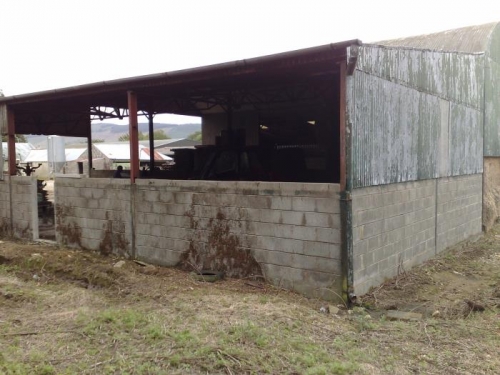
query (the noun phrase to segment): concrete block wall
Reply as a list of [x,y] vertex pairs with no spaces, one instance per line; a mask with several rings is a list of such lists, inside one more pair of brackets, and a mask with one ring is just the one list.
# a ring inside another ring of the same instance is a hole
[[449,247],[476,234],[481,233],[482,229],[482,195],[483,191],[482,180],[482,174],[472,175],[439,179],[438,188],[437,211],[437,236],[436,251],[440,252]]
[[365,294],[371,287],[379,285],[387,279],[395,276],[399,273],[425,261],[444,249],[481,232],[481,214],[482,174],[471,175],[376,186],[354,190],[352,203],[353,213],[353,252],[354,286],[355,294]]
[[156,264],[168,266],[183,264],[187,269],[200,268],[226,271],[229,276],[238,276],[241,272],[264,277],[271,283],[312,296],[334,299],[340,294],[341,279],[340,254],[340,208],[337,184],[324,184],[149,180],[138,180],[132,188],[128,179],[100,179],[57,177],[55,182],[56,238],[59,243],[104,252],[121,253]]
[[9,176],[5,175],[1,181],[0,179],[0,234],[5,235],[10,234],[10,227],[11,223],[10,216],[10,191]]
[[368,291],[370,287],[381,284],[386,278],[392,277],[416,264],[420,263],[435,255],[435,196],[436,184],[434,180],[421,181],[377,186],[354,190],[352,203],[353,213],[353,248],[354,288],[356,294],[363,294]]
[[337,184],[200,181],[138,180],[135,200],[136,244],[137,258],[163,265],[175,265],[183,261],[197,268],[225,268],[229,275],[237,276],[239,272],[258,273],[258,267],[267,280],[277,285],[309,295],[333,299],[340,291],[340,209]]
[[10,179],[10,184],[12,204],[14,209],[12,209],[12,235],[16,237],[33,240],[38,238],[38,216],[37,193],[37,187],[36,178],[33,176],[29,177],[11,176]]
[[105,254],[113,253],[126,256],[133,256],[132,241],[133,241],[132,220],[133,214],[131,200],[131,192],[130,181],[126,179],[97,179],[66,177],[56,177],[54,194],[56,213],[56,238],[57,242],[65,245],[98,251]]

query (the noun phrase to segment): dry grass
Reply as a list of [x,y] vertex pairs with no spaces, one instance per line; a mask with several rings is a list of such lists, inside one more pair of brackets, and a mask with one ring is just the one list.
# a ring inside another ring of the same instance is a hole
[[[414,270],[404,272],[363,298],[363,304],[348,312],[341,305],[339,314],[321,314],[318,309],[326,303],[262,284],[232,279],[211,283],[199,282],[188,273],[174,269],[145,266],[127,260],[122,268],[113,267],[118,259],[39,244],[29,244],[4,240],[0,244],[0,373],[13,374],[271,374],[403,374],[418,373],[495,374],[500,372],[500,360],[497,353],[500,332],[498,303],[500,298],[500,238],[493,232],[477,242],[455,250]],[[384,318],[387,308],[423,312],[425,319],[415,322],[389,321]],[[465,299],[485,306],[485,312],[470,311]]]

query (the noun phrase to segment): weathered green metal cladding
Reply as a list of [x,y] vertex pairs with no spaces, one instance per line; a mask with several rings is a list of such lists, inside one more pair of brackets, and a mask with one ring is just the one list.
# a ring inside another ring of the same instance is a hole
[[483,133],[482,129],[483,125],[482,116],[482,112],[459,104],[450,103],[449,149],[450,155],[450,165],[451,169],[448,175],[453,176],[481,173],[483,165]]
[[363,46],[360,50],[358,60],[357,69],[385,79],[394,82],[450,100],[476,108],[481,108],[483,101],[483,88],[482,84],[484,64],[484,54],[471,54],[418,50],[403,48],[389,48],[381,46]]
[[500,23],[497,23],[495,28],[492,31],[490,35],[488,40],[488,44],[485,53],[486,51],[486,56],[495,62],[500,64]]
[[493,30],[498,24],[498,22],[488,23],[488,24],[469,26],[457,29],[443,31],[435,33],[383,41],[375,43],[377,45],[382,45],[390,47],[403,47],[422,50],[442,51],[447,52],[482,53],[487,49],[488,39]]
[[368,46],[360,48],[358,65],[354,75],[355,81],[350,93],[349,114],[352,120],[353,141],[352,148],[352,174],[353,188],[482,172],[483,144],[482,126],[483,78],[484,56],[423,51]]
[[438,147],[440,132],[440,102],[438,98],[392,82],[357,71],[355,77],[354,94],[356,98],[354,106],[352,165],[353,177],[353,187],[359,187],[416,180],[438,177]]
[[486,54],[485,65],[485,91],[484,132],[485,136],[484,149],[484,154],[489,157],[494,156],[500,156],[500,23],[491,34]]

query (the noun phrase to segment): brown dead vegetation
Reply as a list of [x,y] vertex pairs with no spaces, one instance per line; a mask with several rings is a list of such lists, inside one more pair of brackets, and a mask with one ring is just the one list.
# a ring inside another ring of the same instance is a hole
[[[333,374],[444,373],[495,374],[500,372],[500,360],[497,353],[500,336],[500,228],[496,227],[477,242],[462,245],[413,270],[400,269],[400,275],[361,297],[360,305],[348,310],[342,305],[335,306],[276,288],[255,280],[231,278],[213,283],[206,283],[179,269],[165,268],[84,251],[71,250],[43,243],[28,243],[0,240],[0,374],[70,374],[74,373],[131,374]],[[422,313],[422,319],[410,321],[391,321],[385,317],[388,310]]]

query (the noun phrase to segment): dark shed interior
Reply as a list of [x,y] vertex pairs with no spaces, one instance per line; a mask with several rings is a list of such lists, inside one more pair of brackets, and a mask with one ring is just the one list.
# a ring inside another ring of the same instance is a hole
[[198,68],[91,84],[30,94],[0,98],[0,104],[6,104],[14,120],[15,133],[86,137],[91,138],[91,121],[96,119],[123,118],[129,115],[127,93],[132,91],[136,94],[138,111],[149,116],[160,113],[169,113],[202,117],[203,145],[193,150],[180,150],[175,154],[176,165],[163,173],[151,173],[151,177],[194,179],[330,182],[339,182],[341,161],[340,142],[342,111],[342,97],[345,93],[345,80],[341,77],[350,71],[350,51],[360,43],[355,40],[296,51]]

